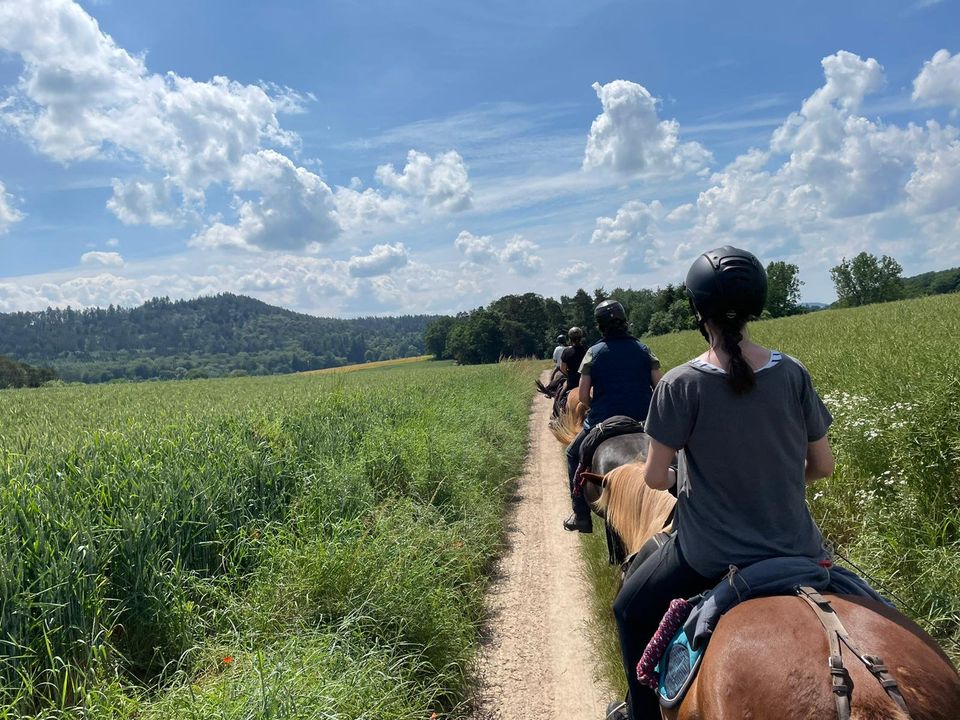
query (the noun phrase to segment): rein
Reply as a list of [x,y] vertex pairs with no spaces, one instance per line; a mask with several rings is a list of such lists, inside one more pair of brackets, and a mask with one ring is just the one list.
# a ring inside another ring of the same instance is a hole
[[839,720],[846,720],[850,719],[853,683],[847,670],[843,665],[842,646],[846,645],[856,658],[860,660],[881,685],[887,694],[910,719],[910,714],[896,681],[890,673],[880,657],[863,654],[852,642],[846,630],[829,601],[813,588],[802,586],[797,589],[797,593],[813,610],[827,634],[830,650],[828,661]]

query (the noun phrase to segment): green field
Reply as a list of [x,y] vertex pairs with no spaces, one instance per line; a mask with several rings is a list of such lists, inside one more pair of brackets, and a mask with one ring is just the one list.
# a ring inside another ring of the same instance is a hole
[[424,362],[349,373],[4,391],[0,430],[0,624],[0,717],[89,718],[425,718],[455,714],[467,691],[466,670],[474,650],[489,562],[499,548],[505,484],[521,469],[534,365],[515,363],[468,368]]
[[[487,575],[501,535],[505,486],[521,467],[532,382],[541,364],[514,363],[468,367],[417,362],[346,373],[3,391],[0,424],[0,564],[0,718],[420,718],[461,716]],[[836,418],[830,434],[839,461],[836,476],[811,486],[809,501],[827,537],[935,635],[956,660],[960,652],[960,295],[857,308],[753,324],[754,338],[802,359]],[[667,368],[700,353],[705,346],[696,332],[648,339]],[[609,619],[614,575],[601,559],[597,536],[590,547],[599,616]],[[612,679],[620,672],[608,625],[603,638]]]
[[[933,634],[955,661],[960,660],[960,293],[842,310],[830,310],[790,318],[753,323],[750,327],[753,340],[794,356],[804,363],[835,419],[829,434],[837,460],[837,471],[831,478],[814,483],[807,491],[812,511],[830,544],[860,568],[907,613]],[[707,346],[696,330],[644,339],[667,369],[702,353]],[[589,555],[592,578],[599,585],[597,611],[604,623],[609,619],[613,574],[605,565],[605,549],[591,546]],[[609,677],[623,676],[610,623],[602,634]]]

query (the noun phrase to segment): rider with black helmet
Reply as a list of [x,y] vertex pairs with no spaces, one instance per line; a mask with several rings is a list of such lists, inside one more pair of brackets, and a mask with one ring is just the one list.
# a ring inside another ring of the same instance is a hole
[[561,334],[556,337],[557,345],[554,350],[552,356],[555,364],[555,368],[559,370],[561,363],[561,356],[566,347],[566,335]]
[[603,337],[600,342],[587,349],[579,368],[579,399],[588,409],[582,430],[566,449],[573,513],[564,523],[565,529],[592,533],[592,519],[589,506],[581,493],[573,493],[574,478],[580,455],[580,447],[590,428],[612,416],[625,415],[642,422],[646,417],[652,390],[660,378],[660,363],[645,345],[629,334],[626,315],[623,307],[617,300],[609,299],[596,306],[595,317]]
[[[663,490],[677,483],[676,533],[628,575],[614,605],[629,693],[628,702],[608,707],[608,718],[660,718],[657,697],[637,681],[636,665],[672,599],[690,597],[715,585],[734,566],[742,567],[764,559],[786,556],[823,557],[823,539],[805,503],[805,484],[833,472],[833,457],[826,434],[832,418],[813,387],[809,373],[799,361],[750,341],[745,324],[763,311],[768,284],[762,264],[750,252],[727,246],[704,253],[695,260],[686,278],[686,290],[701,331],[711,347],[699,357],[669,371],[655,389],[645,427],[651,443],[645,464],[645,480],[650,487]],[[670,467],[677,456],[679,469]]]
[[571,344],[561,353],[561,369],[567,377],[566,392],[579,386],[580,374],[579,369],[587,350],[583,343],[583,331],[578,327],[571,327],[567,335]]

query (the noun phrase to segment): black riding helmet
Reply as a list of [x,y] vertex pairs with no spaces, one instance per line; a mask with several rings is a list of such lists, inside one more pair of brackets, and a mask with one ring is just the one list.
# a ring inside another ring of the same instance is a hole
[[564,344],[566,340],[566,336],[562,334],[561,334],[556,337],[556,342],[562,344]]
[[608,299],[600,303],[595,310],[595,316],[599,329],[605,333],[609,330],[618,326],[625,328],[627,323],[625,311],[620,302],[612,299]]
[[760,316],[765,306],[767,293],[767,275],[760,261],[750,252],[730,246],[724,246],[704,253],[695,260],[686,277],[685,288],[692,308],[697,318],[701,333],[705,333],[704,324],[707,320],[721,317],[746,319],[751,316]]
[[595,317],[598,322],[605,320],[620,320],[626,323],[626,316],[625,311],[620,302],[612,299],[608,299],[600,303],[595,310]]

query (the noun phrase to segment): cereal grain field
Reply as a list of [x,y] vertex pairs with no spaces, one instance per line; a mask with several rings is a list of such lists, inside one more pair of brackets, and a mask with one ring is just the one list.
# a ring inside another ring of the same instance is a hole
[[0,717],[89,718],[402,718],[458,715],[468,693],[467,670],[474,653],[488,568],[498,549],[507,484],[522,466],[534,367],[519,362],[472,368],[422,362],[349,373],[97,386],[70,386],[3,392],[0,422]]

